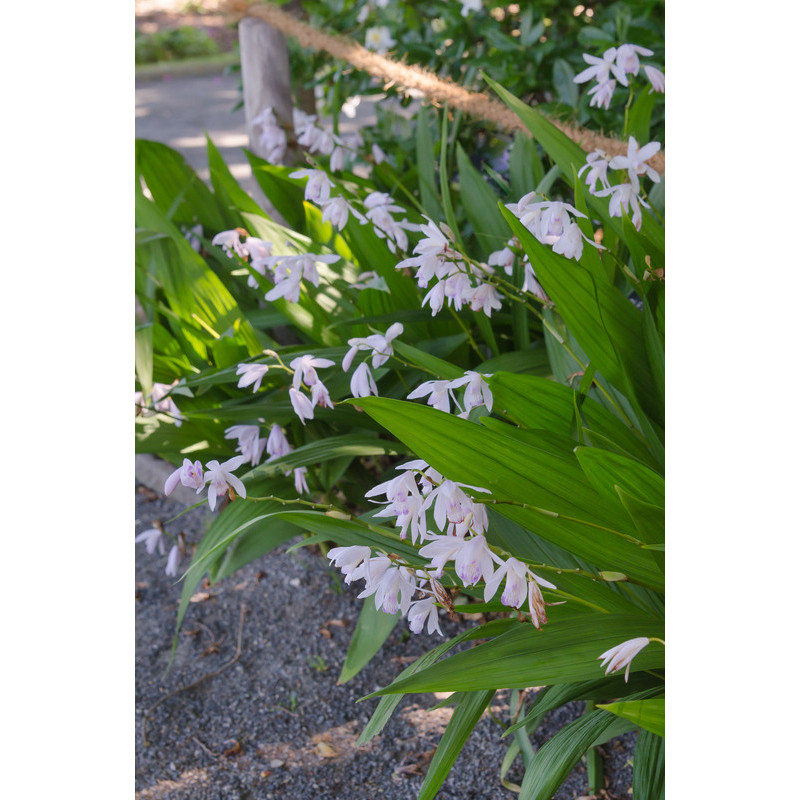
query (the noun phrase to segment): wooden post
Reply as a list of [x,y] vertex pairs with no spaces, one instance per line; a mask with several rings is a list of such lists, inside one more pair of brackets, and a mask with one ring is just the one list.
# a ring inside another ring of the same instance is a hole
[[[284,36],[264,21],[253,17],[244,17],[239,24],[239,34],[245,115],[251,150],[262,158],[267,157],[252,126],[252,120],[266,108],[271,107],[278,119],[292,130],[292,98],[288,49]],[[294,163],[295,153],[288,149],[283,163]]]

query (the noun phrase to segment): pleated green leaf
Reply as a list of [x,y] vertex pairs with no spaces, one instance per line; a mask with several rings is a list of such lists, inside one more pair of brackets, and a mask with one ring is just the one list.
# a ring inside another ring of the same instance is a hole
[[572,437],[579,441],[576,416],[576,401],[584,431],[590,443],[600,447],[613,446],[651,465],[653,461],[646,444],[638,433],[595,401],[562,384],[541,377],[500,372],[496,372],[488,381],[494,397],[494,409],[524,428],[540,428]]
[[[554,618],[539,631],[529,623],[517,623],[505,633],[490,641],[450,657],[413,675],[398,679],[375,694],[439,691],[471,691],[505,688],[521,688],[599,679],[604,673],[598,656],[624,641],[640,636],[663,638],[664,623],[652,617],[614,614],[588,614],[564,618],[560,623]],[[632,666],[633,671],[664,668],[664,649],[651,647],[638,654]]]
[[526,771],[519,796],[521,800],[552,800],[553,795],[578,762],[583,754],[598,741],[624,731],[617,725],[618,721],[613,714],[598,709],[572,722],[547,741],[536,754]]
[[663,508],[665,503],[665,486],[663,477],[639,462],[614,453],[591,447],[577,447],[575,453],[585,473],[598,492],[609,498],[615,498],[616,492],[614,487],[618,486],[643,501]]
[[443,783],[470,734],[494,696],[494,689],[489,691],[473,692],[458,694],[457,705],[436,750],[427,772],[418,796],[418,800],[432,800]]
[[616,715],[628,720],[636,725],[661,737],[665,736],[665,699],[663,697],[638,700],[630,700],[607,704],[598,704],[598,708],[602,708]]
[[461,146],[457,143],[456,154],[462,203],[468,219],[471,224],[484,258],[488,257],[492,252],[503,248],[510,237],[510,231],[497,206],[498,197],[471,162]]
[[366,597],[364,602],[350,642],[343,666],[337,684],[344,684],[357,675],[380,649],[394,628],[401,617],[400,613],[394,614],[388,614],[376,608],[373,597]]
[[639,733],[634,753],[632,782],[633,798],[637,800],[665,800],[665,739],[646,730]]

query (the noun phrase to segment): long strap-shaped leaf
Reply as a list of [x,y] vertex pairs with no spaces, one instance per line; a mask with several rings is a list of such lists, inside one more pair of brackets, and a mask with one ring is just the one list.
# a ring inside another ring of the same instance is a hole
[[493,690],[459,694],[456,707],[433,757],[418,796],[418,800],[432,800],[445,779],[469,736],[495,694]]

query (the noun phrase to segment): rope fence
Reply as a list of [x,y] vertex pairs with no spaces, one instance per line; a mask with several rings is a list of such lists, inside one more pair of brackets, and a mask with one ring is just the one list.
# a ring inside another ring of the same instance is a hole
[[[344,36],[323,33],[276,6],[265,4],[245,7],[243,16],[261,19],[277,30],[295,38],[301,46],[324,52],[369,74],[390,86],[395,86],[402,91],[416,90],[429,101],[459,109],[472,116],[489,121],[510,132],[519,131],[531,135],[520,118],[502,102],[482,92],[472,92],[449,79],[444,79],[425,69],[393,60],[369,50],[360,44]],[[615,138],[606,137],[581,127],[573,126],[548,117],[549,121],[587,152],[600,149],[610,156],[627,155],[627,143]],[[660,174],[664,173],[664,154],[661,150],[647,162]]]

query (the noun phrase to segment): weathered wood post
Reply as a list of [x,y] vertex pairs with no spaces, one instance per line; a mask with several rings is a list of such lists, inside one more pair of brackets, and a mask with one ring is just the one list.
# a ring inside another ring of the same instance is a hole
[[[266,108],[271,107],[279,121],[292,130],[292,97],[288,48],[284,36],[263,20],[253,17],[244,17],[239,24],[239,35],[245,116],[248,129],[251,150],[262,158],[267,156],[251,121]],[[293,163],[296,155],[288,148],[283,163]]]

